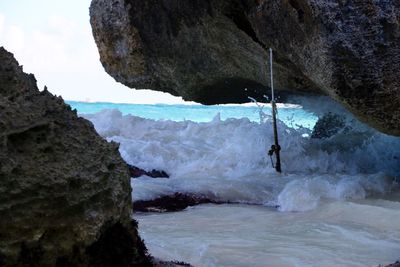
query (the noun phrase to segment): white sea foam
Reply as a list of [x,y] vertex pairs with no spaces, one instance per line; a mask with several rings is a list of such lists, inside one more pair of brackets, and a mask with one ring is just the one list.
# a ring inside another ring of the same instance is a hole
[[[162,259],[186,261],[196,266],[277,266],[349,266],[353,267],[386,265],[397,260],[400,246],[399,209],[399,197],[398,184],[393,180],[400,175],[400,140],[377,132],[357,122],[343,110],[336,109],[346,116],[347,130],[326,139],[310,139],[310,129],[300,127],[290,127],[279,121],[279,130],[282,149],[282,175],[275,172],[266,153],[273,141],[270,119],[266,114],[267,122],[261,124],[245,119],[230,119],[223,121],[218,115],[210,122],[151,120],[123,114],[116,110],[108,110],[85,116],[91,120],[99,133],[106,138],[120,143],[121,154],[128,163],[149,170],[154,168],[164,170],[172,176],[168,179],[155,179],[144,176],[132,180],[133,200],[147,200],[179,192],[193,193],[217,200],[260,205],[204,205],[186,209],[183,213],[134,214],[140,225],[139,230],[151,254]],[[268,206],[278,206],[279,213]],[[332,104],[322,105],[327,108]],[[396,190],[392,195],[387,193]]]
[[273,131],[269,120],[265,123],[261,124],[245,119],[228,119],[224,121],[217,115],[211,122],[199,123],[188,121],[175,122],[166,120],[158,121],[122,114],[117,110],[105,110],[96,114],[84,116],[92,121],[97,131],[108,140],[120,143],[120,151],[123,158],[130,164],[149,170],[154,168],[163,170],[170,174],[170,179],[151,179],[147,177],[132,180],[133,188],[133,198],[137,200],[151,199],[176,192],[187,192],[200,194],[219,200],[270,205],[279,205],[281,211],[304,211],[313,209],[323,200],[360,199],[372,194],[387,192],[392,189],[394,177],[400,174],[400,140],[394,137],[390,137],[367,128],[353,126],[350,132],[337,134],[331,138],[322,140],[302,137],[310,135],[310,130],[305,128],[292,129],[279,121],[280,142],[282,149],[282,164],[283,174],[277,176],[266,153],[273,142]]
[[323,266],[334,267],[357,267],[385,265],[398,261],[400,246],[400,210],[387,208],[378,204],[374,206],[354,202],[339,201],[327,203],[321,203],[320,208],[304,213],[282,213],[260,206],[222,205],[204,205],[188,209],[184,212],[156,214],[135,214],[140,226],[139,230],[151,254],[164,259],[185,261],[200,267],[218,267],[222,266],[237,267],[251,266],[296,267],[302,266],[317,267]]
[[[252,98],[249,99],[253,101],[253,102],[246,103],[240,104],[222,104],[218,106],[237,107],[252,107],[265,106],[271,108],[271,103],[257,102]],[[276,106],[280,109],[301,109],[302,107],[302,106],[298,104],[284,103],[276,103]]]
[[315,209],[321,200],[354,200],[363,199],[368,196],[390,192],[393,185],[393,181],[391,177],[381,173],[379,174],[350,176],[348,175],[337,175],[333,176],[327,175],[319,176],[309,179],[296,179],[286,184],[284,188],[277,198],[277,205],[280,211],[306,211]]

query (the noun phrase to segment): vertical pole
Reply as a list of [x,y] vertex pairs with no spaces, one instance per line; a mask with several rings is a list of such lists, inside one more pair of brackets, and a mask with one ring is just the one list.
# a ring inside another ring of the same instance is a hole
[[270,54],[270,73],[271,79],[270,77],[271,83],[271,94],[272,100],[271,98],[272,112],[273,121],[274,141],[274,150],[276,157],[276,163],[275,167],[276,171],[280,173],[281,171],[280,152],[280,148],[278,140],[278,136],[277,125],[276,116],[277,110],[274,93],[273,76],[273,55],[271,47],[269,50]]
[[272,48],[269,48],[270,56],[270,75],[271,91],[271,97],[272,97],[271,101],[274,102],[275,102],[274,92],[273,75],[273,55]]

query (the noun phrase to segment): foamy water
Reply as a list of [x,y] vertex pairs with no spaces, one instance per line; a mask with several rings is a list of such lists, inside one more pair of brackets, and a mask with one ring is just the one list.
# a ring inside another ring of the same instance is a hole
[[383,203],[371,205],[367,203],[345,202],[335,202],[331,203],[322,203],[319,208],[309,212],[297,213],[280,213],[262,206],[214,205],[203,205],[188,209],[183,212],[163,214],[136,214],[135,218],[139,220],[140,233],[151,253],[164,259],[186,261],[191,263],[195,266],[214,267],[242,267],[246,266],[259,267],[307,267],[311,266],[320,267],[358,267],[375,266],[392,263],[399,258],[400,246],[400,207],[398,201],[395,205]]
[[217,200],[269,205],[280,205],[282,211],[302,211],[315,208],[320,198],[339,199],[358,199],[375,194],[383,194],[398,186],[394,182],[397,173],[400,173],[400,142],[398,138],[390,137],[373,131],[348,133],[344,136],[339,135],[328,140],[309,139],[310,130],[303,128],[295,130],[282,123],[279,124],[282,152],[282,175],[277,175],[266,152],[273,141],[273,134],[269,123],[261,124],[245,119],[230,119],[223,121],[217,115],[212,122],[202,123],[187,121],[178,122],[172,121],[158,121],[122,114],[117,110],[106,110],[95,115],[87,116],[94,124],[98,132],[109,140],[115,141],[121,144],[120,153],[128,163],[144,169],[161,169],[170,174],[171,178],[160,180],[144,177],[132,180],[134,200],[146,200],[178,192],[185,192],[201,194]]
[[158,257],[189,261],[197,266],[370,266],[393,261],[400,257],[398,195],[390,200],[380,201],[399,190],[398,179],[400,172],[400,139],[379,133],[355,121],[348,115],[347,130],[327,139],[310,139],[311,131],[308,127],[295,126],[293,120],[280,121],[278,125],[282,150],[282,174],[276,174],[266,153],[273,142],[273,135],[269,116],[262,124],[247,118],[223,120],[218,114],[209,122],[154,120],[124,114],[115,109],[84,116],[92,121],[97,131],[108,140],[120,143],[120,153],[128,163],[144,169],[161,169],[170,174],[170,179],[153,179],[146,177],[132,180],[133,200],[147,200],[179,192],[195,193],[216,200],[259,205],[260,206],[209,205],[193,208],[181,213],[144,215],[137,215],[141,223],[140,228],[151,253]]

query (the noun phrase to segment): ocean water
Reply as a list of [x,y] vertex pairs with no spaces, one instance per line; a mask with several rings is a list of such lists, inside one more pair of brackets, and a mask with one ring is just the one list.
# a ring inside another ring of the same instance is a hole
[[[170,179],[152,179],[145,176],[132,180],[132,200],[147,200],[179,192],[198,194],[215,200],[236,203],[227,205],[204,205],[188,209],[182,212],[159,214],[135,214],[135,218],[139,220],[141,233],[151,253],[157,257],[190,262],[197,266],[373,266],[393,262],[400,258],[400,199],[399,186],[400,164],[400,139],[380,133],[362,124],[332,101],[317,98],[297,101],[295,105],[289,104],[279,105],[279,117],[278,128],[282,150],[282,174],[276,174],[266,153],[273,142],[273,134],[269,106],[260,109],[257,105],[238,106],[164,105],[139,105],[68,102],[84,117],[91,120],[99,134],[108,140],[120,143],[121,156],[129,163],[148,170],[155,168],[163,170],[170,174]],[[320,115],[330,111],[344,116],[346,127],[330,138],[322,139],[310,139],[312,128]]]
[[[154,120],[163,120],[182,121],[189,120],[195,122],[209,122],[218,114],[220,114],[220,118],[224,120],[230,118],[247,118],[251,121],[260,122],[260,107],[256,104],[251,103],[242,105],[214,105],[208,106],[197,104],[186,105],[150,104],[122,104],[98,102],[94,103],[87,102],[65,101],[81,114],[94,114],[106,109],[117,109],[124,115],[131,115]],[[310,128],[315,124],[317,117],[313,114],[304,110],[301,106],[294,104],[278,104],[279,108],[279,118],[289,124],[296,128],[298,124]],[[263,105],[263,112],[271,114],[271,105]]]

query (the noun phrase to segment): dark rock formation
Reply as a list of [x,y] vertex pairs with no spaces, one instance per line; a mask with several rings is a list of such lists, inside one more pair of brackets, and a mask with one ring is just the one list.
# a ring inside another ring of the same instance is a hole
[[386,267],[400,267],[400,261],[396,261],[395,263],[387,265]]
[[133,204],[133,210],[137,212],[169,212],[180,211],[190,206],[194,206],[196,205],[210,203],[217,204],[221,204],[224,202],[215,201],[203,196],[198,196],[193,194],[183,193],[175,193],[174,195],[168,196],[163,196],[159,198],[152,200],[145,200],[135,201]]
[[0,52],[0,266],[115,266],[150,265],[144,246],[137,233],[137,226],[131,219],[131,193],[129,173],[126,164],[119,155],[117,144],[105,142],[95,131],[91,123],[79,117],[59,97],[55,97],[46,90],[39,92],[33,75],[25,74],[11,54],[1,47]]
[[275,51],[276,87],[281,91],[317,93],[327,94],[343,104],[363,121],[384,132],[400,136],[400,1],[296,0],[195,0],[191,1],[173,0],[92,0],[90,11],[93,31],[103,65],[108,73],[121,83],[134,88],[147,88],[169,92],[187,99],[207,104],[233,102],[246,102],[248,95],[259,99],[265,92],[264,88],[268,83],[267,48],[272,47]]
[[152,178],[169,178],[169,175],[164,171],[156,170],[154,169],[150,171],[146,171],[142,169],[135,166],[131,165],[128,164],[129,171],[131,178],[137,178],[144,175],[148,176]]
[[325,114],[318,120],[313,129],[311,136],[311,138],[317,138],[321,139],[328,138],[332,136],[345,129],[345,117],[340,115],[331,113],[330,112],[326,114]]
[[153,259],[152,262],[154,267],[177,267],[182,266],[187,267],[191,267],[193,266],[189,264],[184,262],[176,261],[168,262],[162,261],[155,259]]

